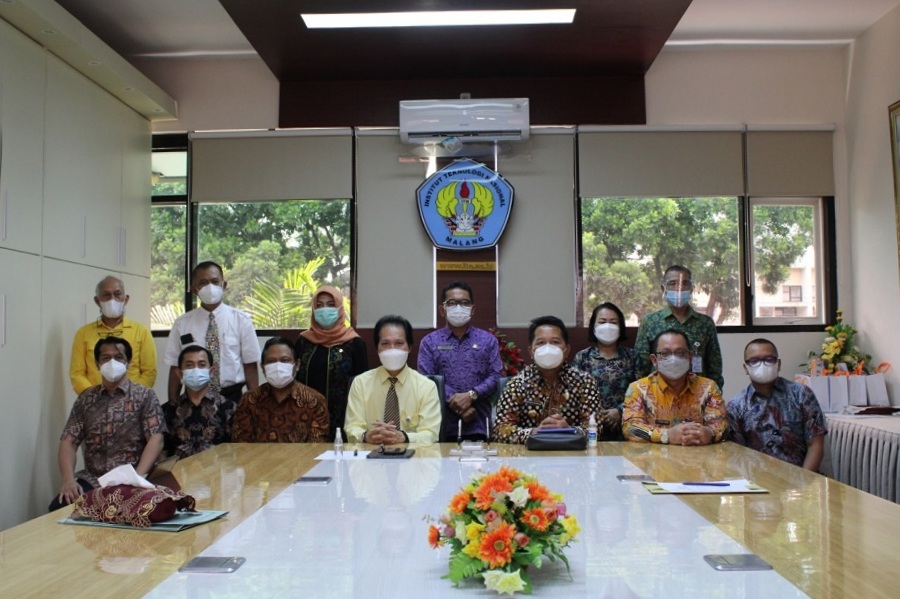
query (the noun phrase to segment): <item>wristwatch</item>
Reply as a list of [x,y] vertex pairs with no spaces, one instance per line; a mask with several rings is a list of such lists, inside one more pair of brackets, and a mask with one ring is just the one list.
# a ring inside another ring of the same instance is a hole
[[469,397],[473,400],[475,400],[479,397],[478,396],[477,392],[473,389],[474,390],[469,390],[468,393]]
[[668,444],[669,442],[669,429],[664,429],[662,433],[661,434],[660,440],[662,444]]

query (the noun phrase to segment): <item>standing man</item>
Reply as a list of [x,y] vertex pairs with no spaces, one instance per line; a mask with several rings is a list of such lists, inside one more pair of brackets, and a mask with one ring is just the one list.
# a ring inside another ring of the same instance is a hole
[[413,344],[412,325],[402,316],[390,315],[379,319],[374,328],[374,339],[381,365],[354,378],[350,389],[345,424],[349,441],[387,445],[406,443],[430,444],[438,440],[441,418],[440,405],[436,387],[433,381],[407,366],[408,355]]
[[247,392],[241,399],[234,416],[232,431],[233,442],[268,443],[275,442],[298,443],[331,441],[327,438],[330,423],[327,400],[321,393],[295,380],[298,366],[292,342],[283,337],[273,337],[266,342],[262,352],[263,371],[267,382],[255,389]]
[[[110,336],[97,341],[94,350],[96,366],[102,377],[102,383],[88,388],[75,401],[61,437],[58,453],[58,464],[62,480],[59,494],[50,505],[50,512],[74,501],[78,496],[99,486],[98,477],[121,465],[132,464],[139,475],[146,477],[163,449],[163,435],[166,430],[163,414],[157,397],[153,390],[128,379],[126,372],[133,357],[131,346],[125,339]],[[77,449],[82,444],[85,469],[75,472]]]
[[573,367],[566,360],[570,352],[567,329],[561,319],[554,316],[542,316],[531,321],[529,328],[529,350],[534,363],[527,366],[505,386],[497,405],[497,419],[494,437],[498,442],[524,444],[532,433],[543,428],[587,427],[591,414],[600,415],[603,401],[597,382],[592,376]]
[[690,372],[692,354],[689,348],[687,335],[682,330],[672,329],[661,333],[654,338],[650,347],[650,356],[656,372],[631,384],[625,396],[622,428],[626,440],[681,445],[707,445],[722,441],[727,431],[727,416],[720,390],[713,381]]
[[210,366],[213,360],[211,352],[207,348],[197,345],[185,347],[179,355],[177,373],[185,389],[175,402],[169,402],[162,406],[168,431],[165,436],[165,447],[167,454],[184,458],[230,440],[231,426],[234,413],[234,406],[218,393],[210,388]]
[[135,358],[130,361],[128,376],[130,380],[149,388],[154,386],[157,373],[157,357],[155,345],[150,332],[145,326],[126,317],[125,308],[130,298],[126,293],[124,284],[119,278],[109,275],[96,284],[94,302],[100,308],[100,317],[94,322],[85,325],[78,330],[73,341],[70,363],[70,380],[73,388],[78,395],[90,387],[100,384],[102,378],[94,358],[94,349],[98,340],[106,337],[113,336],[128,340]]
[[776,346],[768,339],[754,339],[744,348],[744,369],[752,383],[727,403],[728,418],[733,432],[733,441],[777,458],[813,471],[818,471],[824,454],[825,419],[814,393],[807,387],[779,376],[781,362]]
[[494,335],[470,324],[475,308],[472,290],[465,282],[454,281],[444,288],[438,311],[447,321],[446,326],[429,334],[423,339],[418,352],[418,371],[423,374],[443,375],[447,407],[441,424],[440,441],[456,440],[459,432],[459,421],[462,420],[462,440],[486,440],[492,408],[490,398],[496,388],[502,369],[498,341]]
[[176,319],[169,334],[164,362],[170,367],[168,382],[168,402],[176,402],[181,384],[177,372],[179,355],[183,348],[192,345],[201,345],[209,349],[213,357],[210,369],[210,384],[213,390],[218,392],[235,406],[240,398],[245,383],[249,391],[258,388],[258,375],[257,366],[260,356],[259,343],[251,320],[248,315],[223,303],[222,296],[227,286],[221,266],[208,260],[197,265],[192,272],[191,290],[200,299],[201,305]]
[[689,348],[693,356],[690,366],[691,372],[713,380],[718,385],[720,390],[724,388],[724,380],[722,374],[723,363],[715,323],[709,316],[696,312],[690,304],[691,296],[694,289],[691,272],[688,268],[678,265],[672,265],[665,271],[661,288],[668,306],[656,312],[644,316],[641,321],[634,346],[640,357],[640,376],[646,376],[652,371],[652,364],[650,360],[650,341],[662,332],[671,329],[683,331],[689,340]]

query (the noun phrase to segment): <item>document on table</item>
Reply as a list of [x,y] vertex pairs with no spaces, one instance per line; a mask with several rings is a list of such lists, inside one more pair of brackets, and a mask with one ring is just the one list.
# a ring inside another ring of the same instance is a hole
[[[341,459],[346,461],[353,460],[365,460],[370,451],[366,450],[348,450],[343,450]],[[319,455],[314,459],[318,460],[338,460],[334,450],[328,450]]]
[[650,492],[656,494],[719,494],[742,493],[768,493],[767,490],[745,479],[733,479],[731,480],[708,481],[668,482],[642,483]]

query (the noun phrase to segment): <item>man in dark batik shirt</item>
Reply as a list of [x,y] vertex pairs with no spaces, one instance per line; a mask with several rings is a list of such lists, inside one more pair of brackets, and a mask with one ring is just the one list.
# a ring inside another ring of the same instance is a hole
[[205,347],[193,345],[182,350],[178,359],[177,376],[184,386],[185,391],[173,402],[169,402],[163,406],[168,432],[165,437],[165,449],[168,454],[183,458],[205,450],[215,445],[230,441],[231,425],[234,412],[233,404],[211,388],[209,371],[213,360],[211,352]]
[[[99,486],[98,477],[121,465],[132,464],[140,476],[147,476],[161,452],[166,426],[157,396],[153,390],[130,380],[126,373],[132,358],[132,348],[126,339],[110,336],[98,341],[94,348],[94,359],[102,378],[102,382],[83,391],[75,401],[61,437],[58,453],[58,463],[62,481],[59,494],[50,505],[50,511],[75,501],[77,497]],[[75,471],[78,446],[83,446],[84,469]]]
[[790,381],[779,376],[781,362],[775,344],[765,339],[755,339],[746,346],[744,353],[744,369],[751,379],[751,384],[727,403],[728,418],[733,432],[733,441],[740,444],[810,470],[817,472],[824,454],[825,419],[814,393],[804,385]]

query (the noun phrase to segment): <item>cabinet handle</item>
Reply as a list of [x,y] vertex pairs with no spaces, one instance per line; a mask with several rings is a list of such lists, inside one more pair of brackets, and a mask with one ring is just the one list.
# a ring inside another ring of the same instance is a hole
[[0,240],[6,241],[8,232],[8,190],[4,189],[0,198]]
[[86,259],[87,241],[87,215],[83,215],[82,220],[82,248],[81,257]]
[[6,294],[0,294],[0,347],[5,347],[6,343]]

